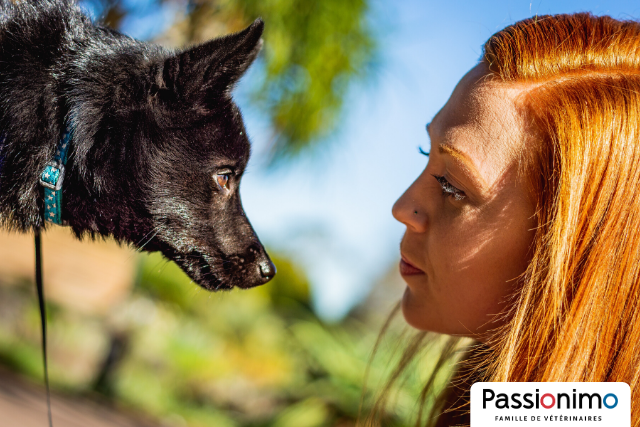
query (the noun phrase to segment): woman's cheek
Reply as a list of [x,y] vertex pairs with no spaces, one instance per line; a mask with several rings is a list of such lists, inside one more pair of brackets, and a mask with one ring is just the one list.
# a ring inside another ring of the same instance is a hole
[[430,236],[433,243],[433,253],[442,259],[442,263],[448,268],[455,268],[460,264],[465,262],[470,255],[476,253],[478,247],[481,243],[478,238],[481,233],[477,223],[477,219],[472,215],[450,210],[438,216],[437,221],[433,221],[432,228],[428,231],[432,234]]

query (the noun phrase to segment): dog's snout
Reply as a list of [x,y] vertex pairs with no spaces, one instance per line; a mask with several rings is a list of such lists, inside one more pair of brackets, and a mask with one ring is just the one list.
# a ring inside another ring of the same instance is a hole
[[225,268],[230,276],[236,276],[242,281],[237,286],[244,288],[249,288],[267,283],[276,276],[276,267],[261,244],[258,242],[252,245],[241,254],[233,256],[229,262],[225,263]]
[[276,268],[272,261],[268,258],[259,263],[259,267],[261,275],[265,283],[272,279],[276,273]]

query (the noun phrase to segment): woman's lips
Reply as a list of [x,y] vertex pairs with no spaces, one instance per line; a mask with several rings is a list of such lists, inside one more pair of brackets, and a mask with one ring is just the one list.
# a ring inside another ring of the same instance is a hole
[[399,268],[401,275],[406,276],[411,275],[415,275],[424,274],[424,271],[421,270],[410,263],[404,258],[401,258],[399,265]]

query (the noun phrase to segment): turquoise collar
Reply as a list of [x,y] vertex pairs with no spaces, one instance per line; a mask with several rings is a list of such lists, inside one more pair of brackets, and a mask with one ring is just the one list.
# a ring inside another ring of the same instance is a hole
[[68,125],[62,138],[59,142],[53,160],[47,163],[40,177],[40,183],[44,188],[45,214],[45,220],[57,224],[62,225],[61,213],[62,211],[62,186],[65,174],[65,166],[67,162],[67,156],[73,131],[70,125]]

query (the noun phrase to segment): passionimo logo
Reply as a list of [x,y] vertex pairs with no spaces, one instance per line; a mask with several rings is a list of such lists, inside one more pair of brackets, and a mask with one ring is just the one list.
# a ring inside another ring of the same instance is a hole
[[496,409],[534,409],[540,409],[540,407],[547,409],[556,408],[563,409],[563,398],[565,401],[565,409],[583,409],[584,400],[588,401],[584,406],[590,409],[594,408],[596,403],[599,410],[603,407],[610,409],[615,408],[619,402],[618,397],[613,393],[608,393],[603,397],[598,393],[577,393],[574,387],[572,396],[566,393],[547,393],[540,395],[539,389],[535,389],[535,395],[532,393],[513,393],[509,395],[505,393],[498,393],[497,396],[493,389],[489,388],[483,388],[483,409],[486,409],[488,404],[494,403]]
[[530,424],[556,422],[562,422],[562,426],[575,426],[587,424],[594,424],[604,427],[630,427],[630,387],[625,383],[475,383],[471,389],[471,427],[512,426],[514,422]]

